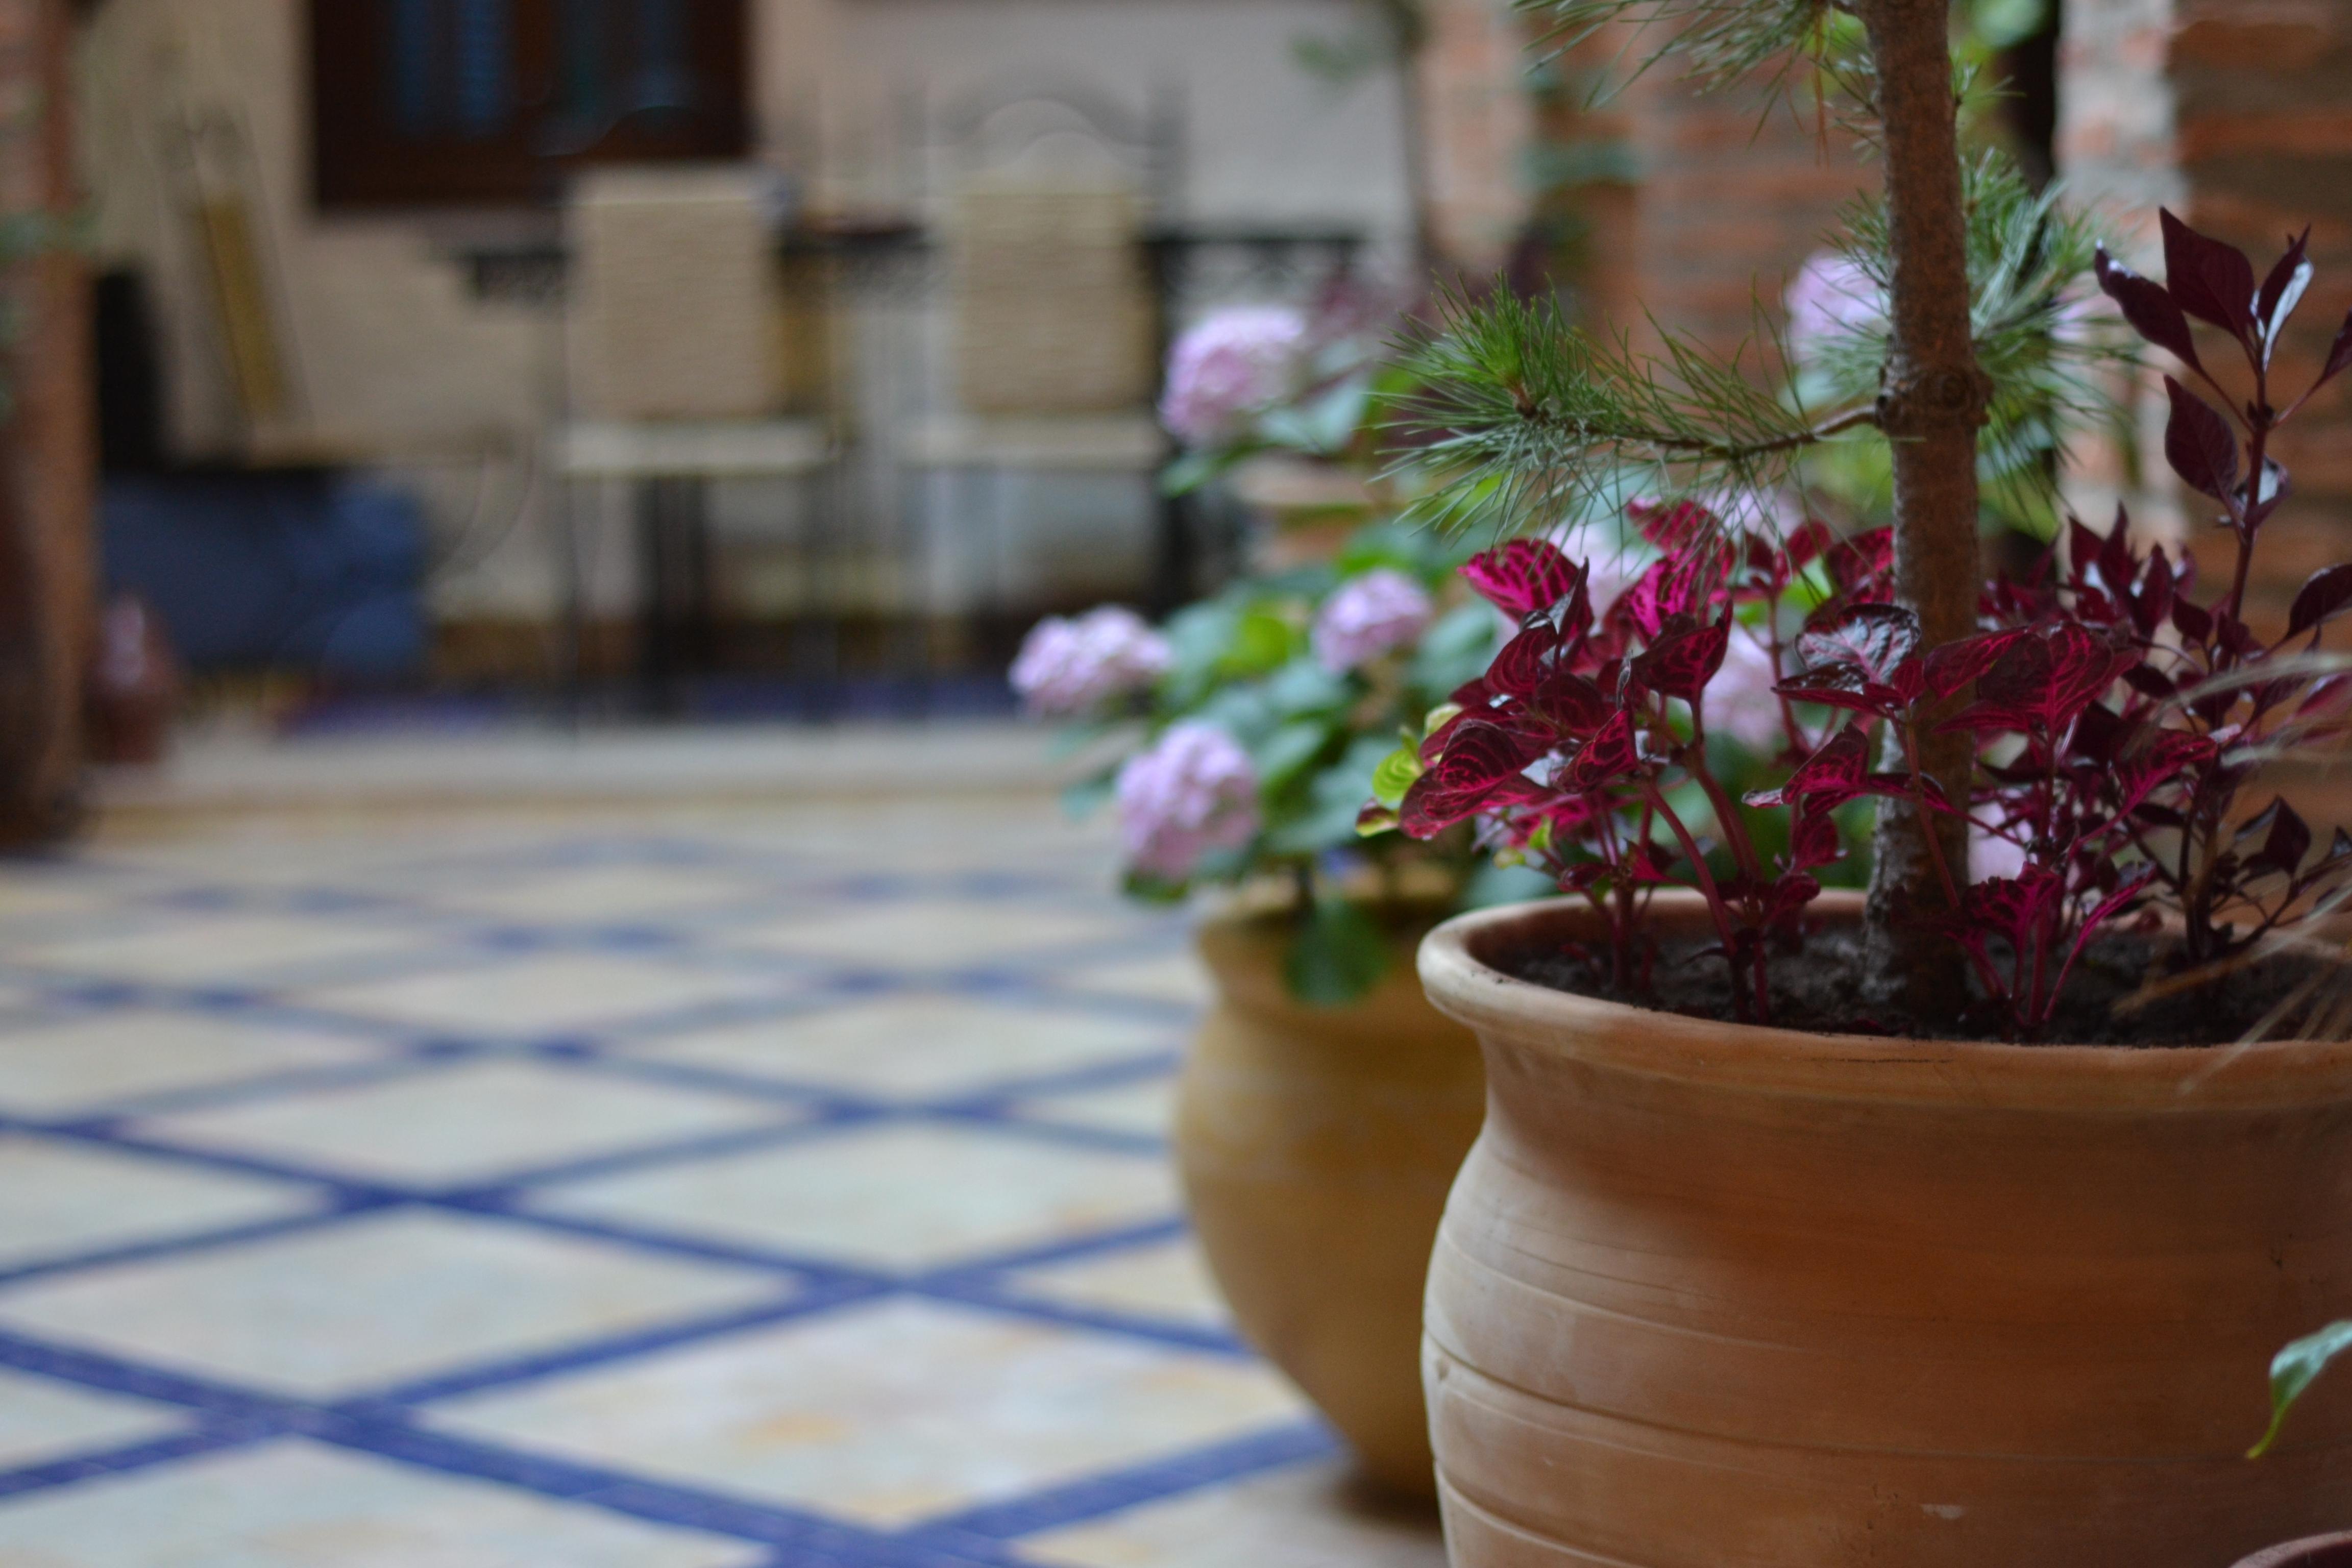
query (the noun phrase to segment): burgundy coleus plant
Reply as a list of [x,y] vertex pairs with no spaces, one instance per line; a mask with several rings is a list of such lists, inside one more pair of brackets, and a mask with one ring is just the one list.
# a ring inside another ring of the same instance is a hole
[[[2232,539],[2231,579],[2219,594],[2200,593],[2194,560],[2136,547],[2124,514],[2104,536],[2076,523],[2036,574],[1985,585],[1976,636],[1926,649],[1916,616],[1892,602],[1885,532],[1839,542],[1810,521],[1786,541],[1736,531],[1694,502],[1635,509],[1635,520],[1663,557],[1609,606],[1591,603],[1591,574],[1549,543],[1522,540],[1473,559],[1465,575],[1520,627],[1487,671],[1435,716],[1397,814],[1406,833],[1425,837],[1474,817],[1486,844],[1524,854],[1605,916],[1617,984],[1644,989],[1654,951],[1642,926],[1651,891],[1678,882],[1705,898],[1742,1017],[1768,1016],[1767,946],[1794,937],[1819,887],[1811,873],[1844,854],[1837,809],[1862,795],[1905,795],[1922,812],[1962,813],[2000,873],[1971,881],[1969,867],[1938,863],[1939,904],[1892,913],[1945,931],[1973,967],[1981,999],[2011,1037],[2036,1038],[2049,1029],[2070,976],[2095,935],[2116,921],[2179,924],[2179,970],[2223,963],[2352,882],[2352,836],[2338,828],[2324,847],[2284,799],[2250,816],[2237,803],[2267,760],[2352,728],[2352,674],[2318,650],[2326,626],[2352,608],[2352,563],[2315,573],[2278,628],[2257,632],[2245,603],[2257,540],[2290,489],[2273,441],[2315,393],[2352,366],[2352,316],[2346,320],[2305,391],[2282,404],[2271,385],[2283,333],[2312,277],[2302,236],[2259,282],[2243,255],[2163,215],[2168,282],[2143,278],[2100,254],[2099,282],[2133,325],[2219,403],[2168,376],[2167,460]],[[1759,637],[1779,679],[1786,780],[1734,805],[1707,764],[1706,691],[1735,635]],[[1969,801],[1944,800],[1918,764],[1928,727],[1971,735],[1978,756]],[[1788,852],[1764,864],[1747,811],[1789,812]],[[2209,366],[2193,321],[2238,351],[2238,395]],[[1784,647],[1783,601],[1801,576],[1821,602]]]
[[[1661,557],[1608,605],[1592,604],[1591,572],[1549,542],[1520,540],[1473,558],[1463,575],[1519,626],[1482,679],[1464,687],[1436,716],[1420,749],[1421,769],[1396,812],[1403,832],[1424,839],[1473,817],[1486,846],[1519,854],[1591,902],[1611,935],[1607,966],[1620,988],[1646,989],[1654,955],[1643,922],[1651,892],[1664,885],[1691,886],[1706,901],[1739,1017],[1769,1018],[1768,944],[1790,934],[1821,887],[1811,873],[1845,852],[1822,793],[1785,853],[1766,861],[1745,808],[1732,799],[1708,762],[1707,692],[1738,637],[1753,638],[1778,674],[1784,597],[1811,564],[1853,605],[1885,598],[1887,553],[1879,536],[1843,543],[1811,524],[1785,542],[1733,529],[1696,503],[1634,507],[1633,516]],[[1811,755],[1821,743],[1789,699],[1780,700],[1786,756]],[[1842,798],[1907,786],[1907,782],[1858,767]]]

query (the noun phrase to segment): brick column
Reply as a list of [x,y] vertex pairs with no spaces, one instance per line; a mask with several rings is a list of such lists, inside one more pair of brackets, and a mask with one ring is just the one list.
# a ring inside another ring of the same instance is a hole
[[[2060,168],[2073,189],[2110,214],[2117,238],[2142,264],[2157,268],[2155,208],[2165,204],[2199,228],[2245,248],[2261,274],[2289,234],[2309,223],[2317,277],[2275,362],[2279,385],[2295,390],[2310,376],[2352,297],[2352,0],[2068,0],[2061,63]],[[2352,387],[2339,382],[2297,416],[2276,449],[2293,473],[2296,493],[2266,531],[2251,606],[2256,623],[2281,618],[2294,589],[2314,568],[2352,556]],[[2186,539],[2207,570],[2226,569],[2230,551],[2200,506],[2179,507]],[[2143,421],[2143,466],[2161,477],[2160,417]],[[2168,485],[2149,504],[2158,515],[2178,503],[2178,489]]]
[[1530,203],[1522,167],[1533,120],[1528,86],[1528,33],[1506,0],[1424,0],[1429,35],[1417,68],[1428,163],[1431,216],[1438,252],[1453,267],[1476,276],[1491,272],[1504,261],[1528,216]]
[[[12,413],[0,429],[0,848],[51,841],[70,831],[78,819],[81,763],[80,709],[91,622],[91,519],[93,490],[87,279],[81,261],[70,249],[54,244],[8,269],[0,282],[20,325],[4,357]],[[63,219],[75,205],[68,63],[71,25],[68,0],[0,0],[0,220],[43,213]]]

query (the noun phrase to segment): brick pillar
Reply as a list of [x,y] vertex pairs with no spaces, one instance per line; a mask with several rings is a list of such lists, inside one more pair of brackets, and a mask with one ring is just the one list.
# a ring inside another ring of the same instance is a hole
[[[2275,362],[2278,384],[2291,393],[2304,385],[2352,301],[2352,0],[2068,0],[2061,61],[2060,165],[2072,188],[2109,213],[2117,239],[2143,264],[2157,268],[2155,208],[2165,204],[2199,228],[2245,248],[2261,275],[2289,234],[2309,223],[2317,277]],[[2352,555],[2352,387],[2339,382],[2298,415],[2276,449],[2293,473],[2296,493],[2265,531],[2251,606],[2256,623],[2281,618],[2294,589],[2313,569]],[[2188,542],[2206,571],[2226,571],[2231,552],[2200,504],[2180,506],[2178,487],[2168,485],[2147,503],[2157,516],[2177,507]],[[2144,465],[2162,479],[2160,415],[2142,421]]]
[[1478,277],[1503,264],[1528,217],[1529,203],[1522,165],[1533,122],[1527,76],[1528,34],[1506,0],[1425,0],[1428,37],[1416,73],[1425,139],[1432,226],[1438,253],[1451,267]]
[[[4,358],[13,412],[0,429],[0,847],[49,842],[70,831],[78,819],[81,765],[80,709],[91,622],[91,518],[93,491],[87,279],[79,258],[59,242],[11,267],[0,282],[21,326]],[[65,218],[76,206],[68,63],[71,28],[68,0],[0,0],[0,219],[40,213]]]

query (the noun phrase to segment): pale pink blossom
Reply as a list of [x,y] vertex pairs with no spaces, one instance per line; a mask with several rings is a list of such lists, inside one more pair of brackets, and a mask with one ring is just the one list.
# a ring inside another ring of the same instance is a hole
[[2017,878],[2026,865],[2026,853],[2023,847],[2009,838],[1978,829],[1971,833],[1969,872],[1971,881]]
[[1391,568],[1378,568],[1347,580],[1328,598],[1312,626],[1311,640],[1317,659],[1328,670],[1341,674],[1418,639],[1434,616],[1434,602],[1425,588],[1412,577]]
[[1784,296],[1790,349],[1798,360],[1806,361],[1832,340],[1885,326],[1888,308],[1885,290],[1862,267],[1837,252],[1823,249],[1808,258],[1788,287]]
[[1734,625],[1723,665],[1706,689],[1705,716],[1709,731],[1727,735],[1749,750],[1769,755],[1778,752],[1787,741],[1780,700],[1773,689],[1777,677],[1769,649],[1745,627]]
[[1228,732],[1213,724],[1194,721],[1173,725],[1149,749],[1129,759],[1118,772],[1115,787],[1116,806],[1127,861],[1132,869],[1171,883],[1191,877],[1204,855],[1245,847],[1259,830],[1258,781],[1251,760]]
[[1113,698],[1148,688],[1168,669],[1171,655],[1166,640],[1138,615],[1123,607],[1106,605],[1076,618],[1048,617],[1031,629],[1010,670],[1010,681],[1030,712],[1042,717],[1073,717],[1089,712]]
[[1302,312],[1281,306],[1236,306],[1214,311],[1184,331],[1171,349],[1167,382],[1160,410],[1162,425],[1183,444],[1194,448],[1217,446],[1241,436],[1252,416],[1296,393],[1303,374],[1310,334]]

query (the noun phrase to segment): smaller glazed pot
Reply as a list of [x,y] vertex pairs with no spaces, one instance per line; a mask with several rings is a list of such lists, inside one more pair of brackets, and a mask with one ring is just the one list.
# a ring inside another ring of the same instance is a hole
[[1209,1266],[1244,1337],[1283,1371],[1348,1440],[1367,1477],[1392,1491],[1430,1498],[1435,1484],[1419,1368],[1422,1301],[1430,1256],[1449,1187],[1482,1122],[1485,1086],[1475,1037],[1427,1003],[1412,963],[1414,945],[1435,915],[1399,931],[1394,966],[1370,995],[1346,1007],[1316,1008],[1291,998],[1282,979],[1289,926],[1257,907],[1207,921],[1197,940],[1218,991],[1180,1076],[1174,1145],[1192,1222]]
[[2242,1560],[2236,1568],[2352,1568],[2352,1531],[2309,1538],[2274,1547]]

